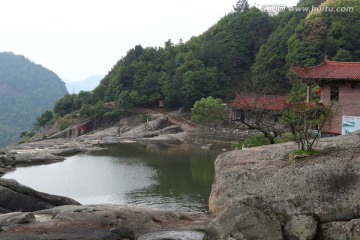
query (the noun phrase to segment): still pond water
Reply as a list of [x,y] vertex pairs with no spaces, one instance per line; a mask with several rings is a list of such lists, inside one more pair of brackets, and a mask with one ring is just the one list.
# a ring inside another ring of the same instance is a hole
[[14,179],[23,184],[43,192],[70,197],[83,204],[123,204],[155,207],[169,210],[192,211],[206,211],[214,175],[214,161],[218,153],[201,149],[196,149],[188,145],[167,146],[160,144],[143,145],[135,143],[128,144],[106,145],[107,149],[70,157],[62,162],[46,165],[19,167],[16,171],[6,174],[4,178]]

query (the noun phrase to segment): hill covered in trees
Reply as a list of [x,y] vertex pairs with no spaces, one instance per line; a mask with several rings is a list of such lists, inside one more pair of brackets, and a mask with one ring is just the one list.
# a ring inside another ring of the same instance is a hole
[[[356,0],[302,0],[295,9],[287,9],[275,15],[264,12],[256,8],[249,8],[246,4],[237,4],[233,11],[226,15],[201,35],[192,38],[188,41],[175,44],[168,40],[163,47],[143,47],[139,45],[128,51],[126,55],[120,59],[103,79],[94,91],[77,95],[69,95],[60,101],[55,109],[55,113],[62,115],[72,112],[81,111],[86,112],[90,107],[108,102],[115,102],[120,108],[137,107],[150,107],[157,106],[159,100],[164,100],[165,107],[174,108],[181,107],[190,108],[195,102],[203,97],[213,96],[227,101],[232,99],[237,92],[247,92],[260,91],[265,94],[287,94],[292,88],[292,76],[289,71],[290,65],[309,66],[320,63],[326,54],[331,59],[345,61],[360,61],[360,2]],[[307,11],[306,6],[310,10],[320,5],[329,7],[333,11]],[[344,8],[353,7],[345,11],[340,9]]]
[[0,55],[0,117],[0,146],[4,146],[18,141],[21,132],[32,128],[35,121],[36,117],[46,110],[53,109],[55,102],[68,93],[65,85],[59,77],[53,72],[39,65],[32,62],[23,56],[18,55],[8,52],[2,52]]

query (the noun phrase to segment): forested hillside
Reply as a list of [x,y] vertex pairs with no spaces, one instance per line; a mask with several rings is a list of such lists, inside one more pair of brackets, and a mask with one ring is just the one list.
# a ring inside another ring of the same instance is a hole
[[95,90],[94,95],[99,97],[101,101],[115,101],[121,106],[155,106],[159,99],[163,99],[167,107],[177,107],[182,106],[191,107],[196,100],[210,95],[223,98],[230,99],[234,87],[244,80],[249,73],[257,53],[275,27],[275,21],[267,14],[253,8],[243,12],[232,12],[227,15],[203,34],[184,43],[173,44],[170,40],[166,42],[164,47],[154,48],[145,48],[137,46],[129,51],[125,57],[118,62]]
[[263,94],[287,94],[292,88],[292,76],[289,71],[290,65],[309,66],[320,63],[326,54],[330,59],[345,61],[359,61],[360,55],[360,0],[301,0],[298,6],[311,8],[320,6],[337,7],[352,7],[352,11],[318,11],[314,12],[288,9],[274,15],[263,12],[256,8],[238,8],[226,15],[201,35],[192,38],[188,41],[175,44],[168,40],[163,47],[144,47],[137,45],[116,63],[94,91],[77,95],[69,95],[60,102],[54,112],[61,115],[74,111],[86,110],[91,106],[108,102],[115,102],[120,108],[137,107],[148,107],[157,106],[159,100],[164,100],[165,106],[171,108],[182,107],[189,108],[199,99],[210,96],[221,98],[225,101],[231,100],[237,92],[246,92],[259,91]]
[[341,61],[360,61],[360,1],[356,0],[327,0],[323,6],[327,6],[331,9],[343,8],[344,9],[350,7],[355,10],[352,12],[329,12],[331,11],[314,12],[310,13],[307,18],[297,25],[294,33],[288,41],[289,47],[289,53],[287,57],[288,62],[295,65],[308,67],[319,63],[323,61],[323,56],[328,55],[332,60]]
[[65,85],[57,75],[51,71],[43,67],[32,62],[23,56],[17,55],[8,52],[4,52],[0,54],[0,107],[0,146],[4,146],[11,143],[18,141],[21,132],[32,128],[35,121],[36,116],[40,115],[44,110],[53,109],[55,102],[67,93]]

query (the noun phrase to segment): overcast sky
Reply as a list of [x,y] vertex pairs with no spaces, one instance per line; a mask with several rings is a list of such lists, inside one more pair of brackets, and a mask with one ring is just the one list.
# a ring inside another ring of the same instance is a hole
[[[181,39],[185,41],[204,32],[222,17],[231,11],[237,0],[132,0],[4,0],[0,0],[0,52],[9,51],[23,55],[36,63],[40,64],[56,73],[64,80],[82,80],[94,74],[106,75],[113,65],[131,48],[140,43],[143,47],[152,46],[161,46],[170,38],[175,44]],[[294,6],[299,0],[249,0],[250,5],[256,5],[260,7],[264,4],[274,3]]]

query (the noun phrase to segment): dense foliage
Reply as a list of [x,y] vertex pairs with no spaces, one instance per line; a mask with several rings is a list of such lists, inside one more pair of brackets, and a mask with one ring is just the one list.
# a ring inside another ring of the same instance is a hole
[[[295,33],[289,38],[289,53],[287,57],[287,62],[300,66],[312,66],[321,63],[325,55],[332,59],[340,61],[360,61],[360,53],[359,49],[360,43],[360,2],[357,0],[339,0],[333,1],[327,0],[325,5],[334,11],[319,11],[310,13],[302,22],[296,26]],[[354,8],[350,11],[346,12],[348,7]],[[340,9],[336,11],[339,7]]]
[[221,99],[216,99],[210,96],[210,97],[206,98],[202,98],[201,100],[195,102],[194,106],[191,110],[192,114],[192,117],[191,117],[193,121],[209,127],[214,127],[222,123],[227,120],[228,116],[228,115],[227,111],[226,111]]
[[[61,117],[76,110],[85,114],[89,110],[110,102],[124,109],[134,107],[157,107],[161,99],[165,106],[171,108],[183,107],[190,109],[196,101],[209,96],[227,101],[233,99],[235,92],[259,91],[263,94],[288,94],[291,89],[296,90],[296,101],[301,101],[301,85],[289,71],[291,65],[308,66],[320,63],[327,54],[331,60],[348,61],[360,61],[360,13],[360,0],[300,0],[298,6],[303,7],[303,11],[285,10],[273,16],[256,8],[249,8],[246,0],[238,0],[234,6],[234,10],[226,15],[216,24],[200,35],[192,38],[185,43],[181,41],[176,44],[168,40],[163,47],[149,47],[145,48],[139,45],[128,51],[126,55],[120,59],[92,92],[83,92],[77,95],[67,95],[56,104],[54,112]],[[311,9],[320,5],[324,6],[343,7],[353,7],[353,12],[318,11],[314,12],[305,11],[306,6]],[[251,87],[255,82],[256,88]]]
[[42,129],[48,126],[53,123],[54,117],[54,115],[52,111],[48,110],[47,110],[41,114],[41,115],[36,118],[36,121],[34,125],[34,129]]
[[248,74],[255,59],[256,54],[274,27],[273,18],[257,9],[253,8],[246,11],[229,13],[202,35],[193,38],[186,43],[173,44],[170,40],[166,42],[164,47],[154,48],[144,48],[139,45],[129,51],[126,56],[122,58],[118,62],[95,90],[93,94],[96,99],[106,102],[111,101],[117,102],[120,107],[143,106],[141,107],[156,106],[160,99],[164,100],[166,107],[178,107],[183,106],[189,108],[198,100],[204,97],[212,96],[227,99],[231,98],[230,94],[241,79],[243,75]]
[[57,75],[51,71],[41,66],[34,63],[22,56],[15,55],[8,52],[4,52],[0,54],[0,116],[0,146],[4,146],[11,143],[18,141],[21,133],[25,130],[32,128],[37,116],[46,110],[52,109],[56,101],[65,95],[67,92],[65,85]]

